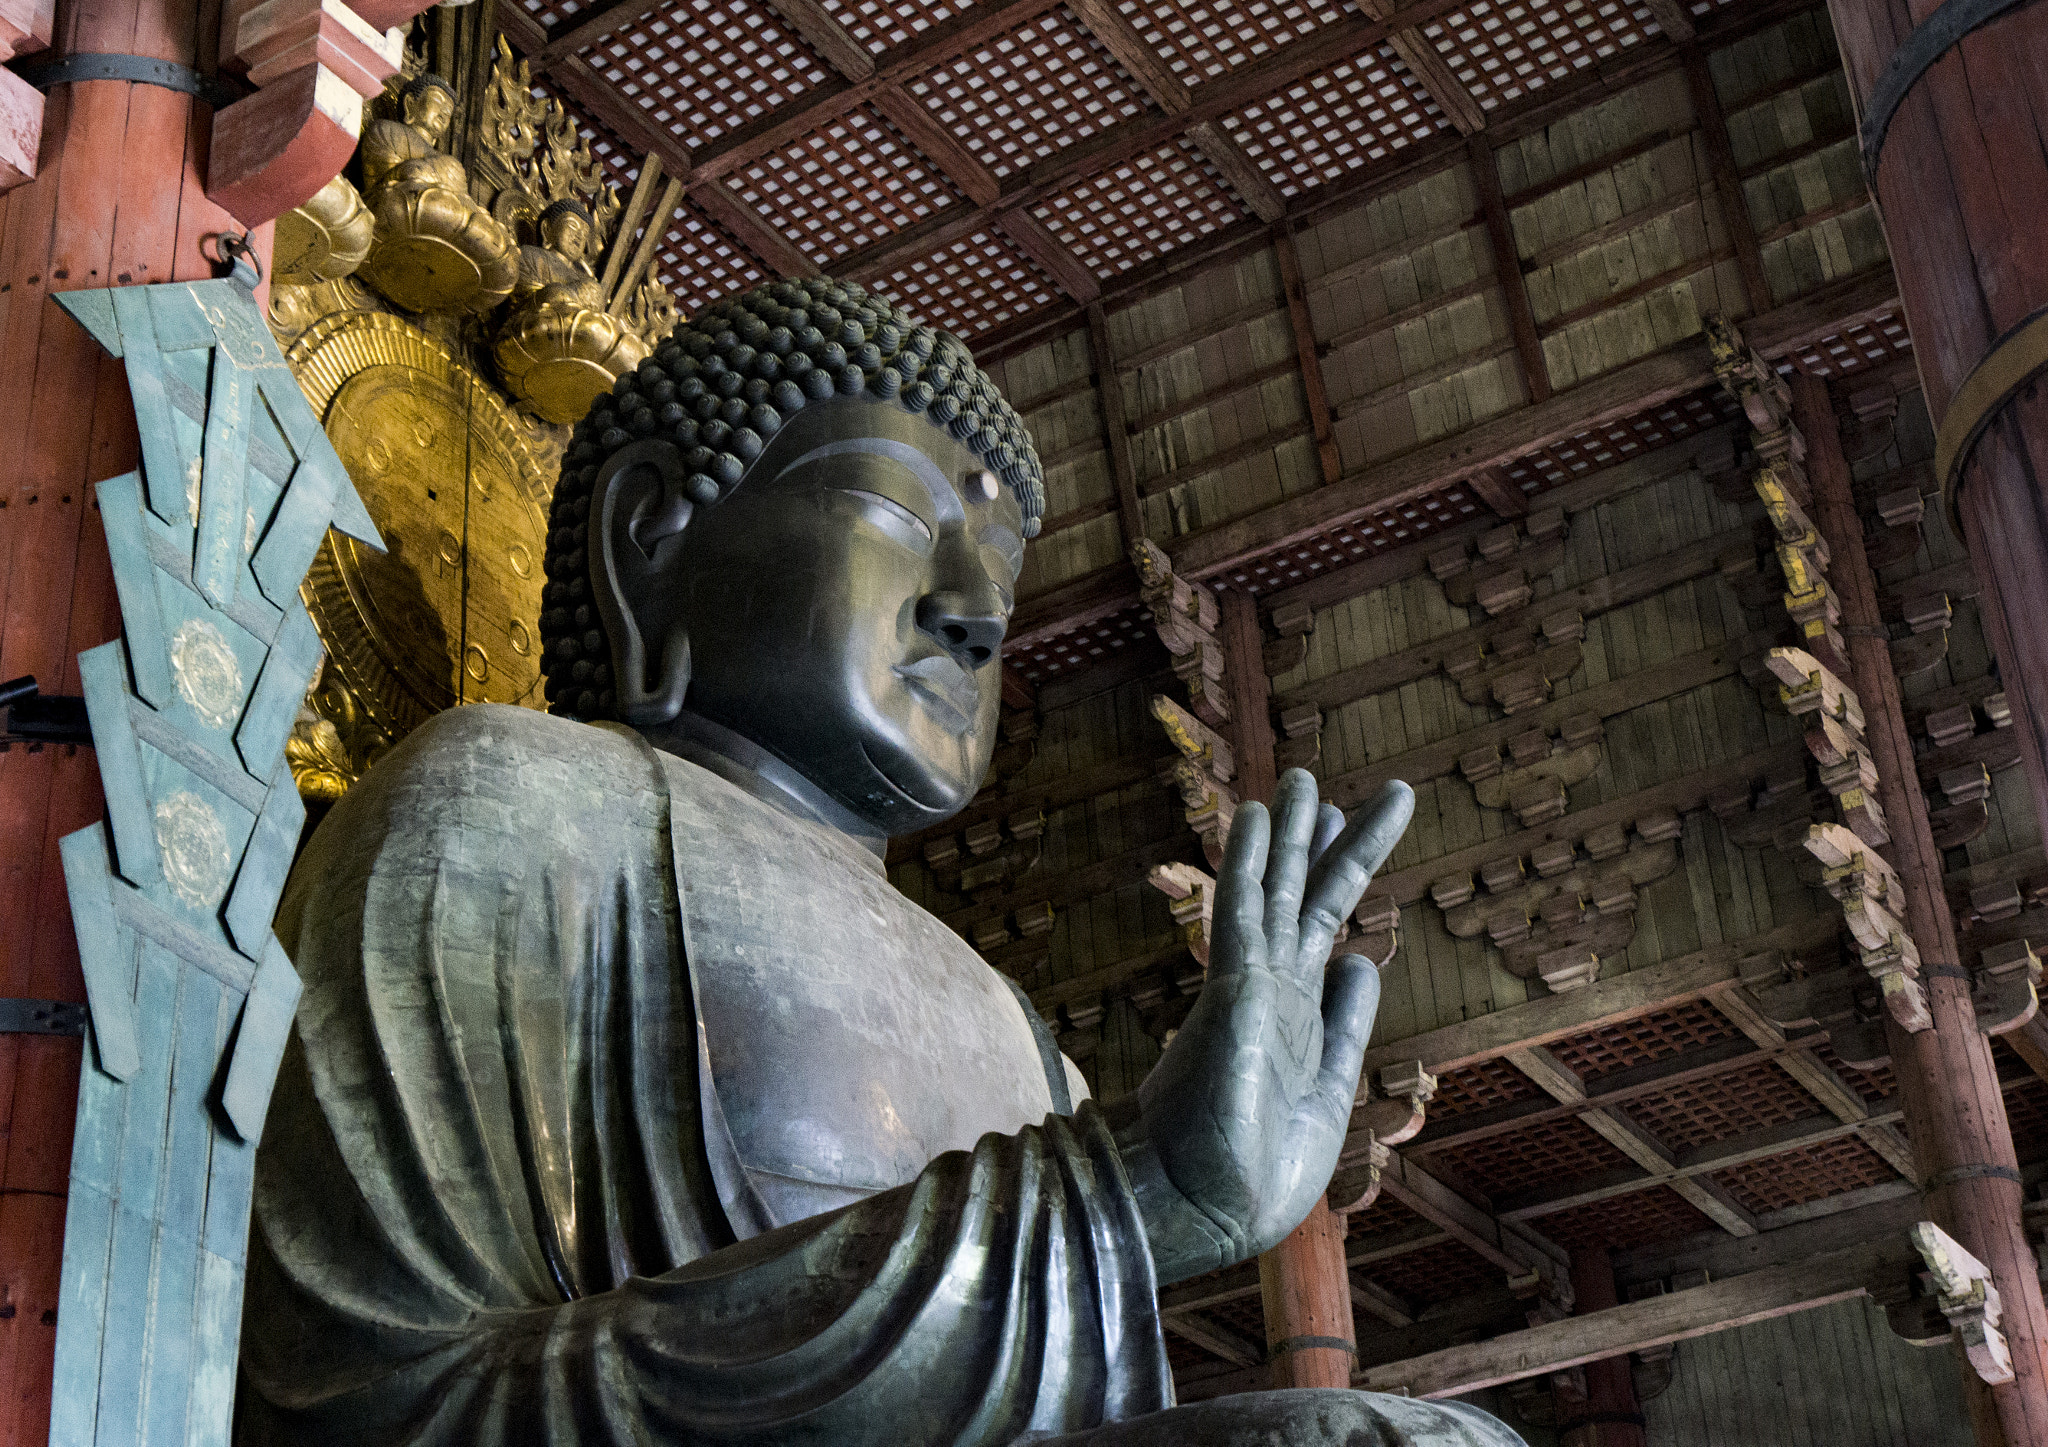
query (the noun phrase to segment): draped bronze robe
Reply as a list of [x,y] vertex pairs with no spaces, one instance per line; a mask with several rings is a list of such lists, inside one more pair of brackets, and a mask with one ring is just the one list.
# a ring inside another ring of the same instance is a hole
[[1066,1076],[1041,1022],[968,947],[891,889],[851,845],[627,734],[486,704],[440,715],[379,764],[320,827],[295,872],[277,927],[307,986],[259,1155],[245,1325],[239,1440],[247,1447],[470,1447],[723,1444],[1001,1444],[1131,1423],[1104,1442],[1511,1443],[1484,1418],[1346,1393],[1273,1393],[1173,1412],[1150,1256],[1117,1150],[1092,1102],[1064,1115]]

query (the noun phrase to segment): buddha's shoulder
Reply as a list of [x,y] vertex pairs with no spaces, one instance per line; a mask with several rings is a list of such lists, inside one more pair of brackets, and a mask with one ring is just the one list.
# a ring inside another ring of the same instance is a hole
[[619,730],[585,724],[513,706],[478,704],[445,711],[428,720],[379,761],[334,810],[343,823],[382,834],[423,829],[517,834],[539,847],[549,839],[587,837],[589,831],[659,818],[661,786],[645,746]]

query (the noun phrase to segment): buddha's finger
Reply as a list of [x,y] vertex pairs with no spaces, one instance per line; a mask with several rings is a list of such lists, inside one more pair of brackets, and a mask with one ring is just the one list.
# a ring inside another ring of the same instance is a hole
[[1270,828],[1266,807],[1256,802],[1240,805],[1232,818],[1218,884],[1218,894],[1212,927],[1212,978],[1240,972],[1254,950],[1263,953],[1264,943],[1261,922],[1264,900],[1261,882],[1267,864]]
[[1323,1053],[1316,1088],[1341,1119],[1354,1105],[1363,1058],[1374,1024],[1381,991],[1380,971],[1365,957],[1346,954],[1331,960],[1325,978],[1323,1004]]
[[1345,827],[1346,820],[1341,810],[1328,803],[1324,803],[1319,806],[1315,833],[1308,856],[1311,867],[1320,860]]
[[1304,885],[1309,869],[1309,853],[1318,824],[1319,806],[1315,781],[1304,770],[1290,769],[1281,776],[1277,790],[1272,844],[1267,862],[1265,882],[1264,937],[1274,964],[1291,957],[1295,944]]
[[1367,885],[1402,837],[1414,810],[1414,791],[1405,783],[1395,779],[1384,785],[1319,860],[1307,883],[1298,948],[1303,962],[1322,960],[1343,921],[1357,904]]

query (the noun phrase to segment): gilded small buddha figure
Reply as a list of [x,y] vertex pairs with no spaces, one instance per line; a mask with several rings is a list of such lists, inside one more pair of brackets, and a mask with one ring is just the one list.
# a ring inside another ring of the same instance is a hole
[[403,90],[402,119],[381,118],[366,124],[360,147],[364,199],[375,221],[375,240],[358,274],[394,303],[413,312],[457,310],[487,312],[509,296],[517,276],[518,254],[514,236],[470,195],[467,173],[460,160],[438,149],[453,117],[454,92],[441,77],[422,73]]
[[998,732],[1001,646],[1025,545],[1045,508],[1038,460],[1020,421],[958,343],[852,285],[778,282],[701,312],[602,399],[576,430],[553,504],[543,625],[552,716],[487,704],[441,713],[371,768],[313,834],[277,922],[306,987],[258,1159],[243,1346],[242,1447],[796,1447],[1520,1447],[1516,1435],[1474,1408],[1341,1391],[1273,1391],[1174,1406],[1157,1291],[1277,1244],[1325,1189],[1348,1124],[1379,991],[1370,962],[1330,953],[1334,932],[1405,828],[1414,796],[1394,783],[1347,825],[1300,770],[1285,776],[1273,807],[1242,805],[1227,842],[1205,988],[1152,1074],[1125,1098],[1097,1104],[1024,994],[884,877],[883,841],[956,814],[980,787]]
[[535,225],[541,244],[522,246],[512,304],[498,332],[494,358],[510,391],[551,422],[566,424],[582,419],[593,403],[648,355],[648,347],[623,318],[606,310],[603,289],[585,255],[593,236],[591,214],[579,200],[556,200],[542,211]]

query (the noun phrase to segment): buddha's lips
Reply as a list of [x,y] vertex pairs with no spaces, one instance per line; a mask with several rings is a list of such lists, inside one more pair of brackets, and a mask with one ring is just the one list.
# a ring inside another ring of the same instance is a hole
[[910,664],[896,665],[893,669],[930,707],[940,723],[955,735],[964,734],[971,727],[978,712],[979,694],[973,676],[949,656],[941,654],[920,659]]

